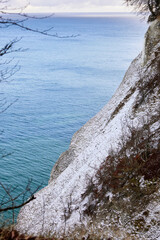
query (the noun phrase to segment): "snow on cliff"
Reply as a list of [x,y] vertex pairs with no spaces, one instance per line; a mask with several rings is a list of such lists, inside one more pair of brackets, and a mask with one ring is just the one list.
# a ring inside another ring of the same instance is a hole
[[[140,86],[149,81],[155,77],[155,73],[159,78],[160,64],[157,62],[160,61],[160,44],[159,40],[160,34],[160,25],[159,21],[155,21],[150,28],[146,37],[146,41],[144,51],[133,61],[126,74],[122,82],[114,95],[107,105],[94,117],[82,127],[79,131],[74,134],[68,151],[62,154],[53,168],[48,186],[47,186],[36,194],[36,199],[31,202],[21,209],[17,223],[17,228],[20,232],[35,235],[63,235],[64,232],[70,232],[83,223],[87,227],[89,217],[82,215],[87,201],[87,197],[82,201],[81,195],[86,191],[89,178],[95,175],[98,168],[109,154],[111,149],[116,150],[120,149],[120,142],[124,133],[125,125],[132,123],[137,129],[145,123],[139,119],[146,119],[150,122],[150,126],[153,133],[159,129],[160,124],[157,120],[153,121],[153,119],[160,106],[159,99],[160,88],[157,82],[151,92],[147,93],[148,99],[145,103],[139,99]],[[147,207],[156,208],[156,213],[160,207],[156,200]],[[146,239],[158,239],[158,231],[154,231],[154,238],[143,238]],[[112,200],[112,194],[108,193],[109,200]],[[147,45],[151,48],[148,51]],[[160,193],[156,193],[158,198]],[[155,142],[158,140],[156,136]],[[120,237],[114,239],[121,239]],[[126,230],[124,228],[122,232]],[[143,239],[139,237],[137,239]]]

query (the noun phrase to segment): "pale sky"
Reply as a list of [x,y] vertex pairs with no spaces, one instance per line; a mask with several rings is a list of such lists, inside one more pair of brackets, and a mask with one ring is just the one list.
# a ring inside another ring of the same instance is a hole
[[[123,12],[130,11],[123,5],[124,0],[29,0],[29,4],[30,3],[26,9],[27,12],[35,12],[33,13],[40,12],[55,12],[53,13],[60,12]],[[22,6],[26,5],[27,1],[28,0],[11,0],[15,7],[16,6]]]

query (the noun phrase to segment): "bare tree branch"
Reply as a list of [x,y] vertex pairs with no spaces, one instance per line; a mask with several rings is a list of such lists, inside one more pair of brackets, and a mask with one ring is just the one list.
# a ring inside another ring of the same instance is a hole
[[149,14],[148,21],[149,22],[154,21],[156,18],[160,16],[160,0],[124,0],[124,2],[127,6],[131,6],[132,7],[134,11],[143,16],[148,16]]
[[9,207],[3,208],[1,209],[0,207],[0,212],[2,212],[12,210],[20,208],[27,204],[33,200],[37,198],[34,197],[34,195],[30,197],[29,200],[26,201],[19,205]]
[[11,210],[12,212],[12,222],[14,225],[15,219],[15,209],[21,208],[22,207],[35,199],[36,199],[34,195],[40,188],[42,186],[40,185],[37,187],[32,191],[31,189],[32,179],[30,179],[23,190],[15,195],[15,191],[17,190],[17,186],[15,187],[9,187],[0,182],[0,186],[4,192],[4,194],[2,198],[1,197],[0,208],[0,213],[5,212]]

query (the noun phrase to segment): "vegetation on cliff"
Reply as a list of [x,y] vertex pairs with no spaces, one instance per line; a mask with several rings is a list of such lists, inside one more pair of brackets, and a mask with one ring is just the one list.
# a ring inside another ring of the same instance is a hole
[[133,7],[136,12],[143,15],[143,16],[147,15],[148,17],[148,11],[149,13],[148,22],[152,22],[153,21],[158,17],[160,16],[160,0],[125,0],[125,3],[129,6]]

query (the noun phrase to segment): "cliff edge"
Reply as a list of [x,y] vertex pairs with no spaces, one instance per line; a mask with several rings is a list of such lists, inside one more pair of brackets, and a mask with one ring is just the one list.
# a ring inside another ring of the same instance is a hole
[[17,228],[20,232],[35,235],[54,236],[68,236],[74,232],[74,236],[80,239],[84,236],[87,237],[93,235],[93,239],[159,239],[160,235],[160,184],[159,180],[160,174],[160,158],[159,153],[160,145],[159,141],[160,129],[160,28],[160,21],[157,20],[153,22],[145,36],[145,44],[143,52],[132,62],[122,82],[114,95],[107,105],[94,117],[89,121],[77,132],[73,136],[69,149],[61,155],[59,159],[53,168],[48,186],[36,193],[36,199],[31,202],[21,209],[17,222]]

